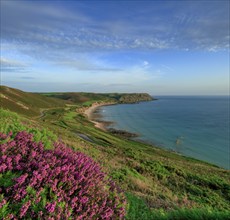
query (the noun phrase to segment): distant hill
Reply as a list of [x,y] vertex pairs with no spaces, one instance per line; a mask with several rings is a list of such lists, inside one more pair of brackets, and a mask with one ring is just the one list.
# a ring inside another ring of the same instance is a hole
[[42,93],[42,95],[44,95],[48,97],[52,97],[62,99],[66,101],[71,102],[76,104],[80,104],[85,102],[94,101],[105,101],[121,103],[135,103],[143,101],[150,101],[154,99],[148,94],[146,93],[87,93],[79,92],[75,92],[73,93]]
[[42,108],[43,109],[55,107],[64,107],[65,103],[59,99],[51,98],[46,97],[39,94],[31,93],[22,91],[17,89],[11,88],[4,86],[0,86],[0,107],[25,115],[30,116],[35,116],[40,114]]
[[148,94],[146,93],[134,93],[132,94],[125,94],[121,95],[121,97],[119,99],[119,103],[135,103],[143,101],[150,101],[154,99]]
[[81,104],[86,102],[97,101],[111,101],[111,97],[113,99],[110,95],[110,94],[91,93],[77,92],[68,92],[58,93],[52,92],[54,93],[39,93],[44,96],[49,97],[60,99],[66,101],[66,103],[71,104]]
[[0,107],[25,115],[30,116],[37,116],[41,114],[41,110],[51,108],[63,107],[67,104],[74,105],[78,104],[82,104],[91,105],[91,103],[98,101],[108,102],[127,103],[135,103],[143,101],[149,101],[154,99],[148,94],[144,93],[132,93],[128,94],[122,93],[89,93],[77,92],[55,93],[34,93],[26,92],[16,89],[5,86],[0,86]]

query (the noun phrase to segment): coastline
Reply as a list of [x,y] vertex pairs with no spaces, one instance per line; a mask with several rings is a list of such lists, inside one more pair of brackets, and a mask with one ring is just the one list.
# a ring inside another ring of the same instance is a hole
[[[141,143],[146,144],[155,148],[166,151],[174,153],[178,155],[186,157],[200,161],[198,160],[200,159],[193,158],[182,154],[173,150],[167,149],[165,149],[150,142],[139,139],[133,139],[131,138],[135,138],[139,136],[137,134],[125,131],[116,129],[108,129],[107,126],[114,122],[103,121],[99,121],[95,120],[94,114],[97,110],[99,108],[103,106],[116,105],[120,103],[96,103],[98,102],[94,103],[93,102],[92,106],[88,107],[87,108],[83,110],[84,115],[86,116],[89,121],[93,123],[95,127],[107,132],[110,132],[116,135],[116,134],[121,136],[124,137],[128,137],[128,138]],[[123,133],[124,134],[119,134],[119,133]],[[209,162],[204,161],[207,163]]]
[[[93,123],[95,127],[101,129],[102,131],[109,132],[115,135],[117,135],[124,138],[128,138],[129,140],[133,140],[133,141],[148,145],[154,148],[162,151],[172,153],[181,156],[187,160],[191,160],[200,162],[211,165],[212,166],[217,167],[223,169],[227,169],[223,167],[213,163],[200,159],[187,155],[185,155],[181,153],[171,149],[167,149],[151,142],[144,140],[138,139],[139,135],[137,134],[126,131],[115,129],[112,128],[111,130],[106,127],[113,122],[103,121],[96,121],[94,116],[93,115],[97,109],[103,106],[106,106],[120,104],[118,103],[96,103],[98,102],[94,103],[93,102],[92,106],[88,107],[83,110],[83,112],[89,121]],[[133,138],[138,138],[136,139]]]
[[95,113],[99,107],[119,104],[120,103],[96,103],[98,102],[94,103],[89,107],[85,109],[84,110],[83,112],[84,114],[90,122],[94,123],[94,126],[102,130],[121,137],[131,139],[139,137],[139,134],[129,132],[125,130],[121,130],[112,128],[109,128],[107,127],[115,122],[109,121],[100,121],[97,119],[101,117],[100,112],[95,118]]
[[118,104],[114,102],[108,103],[96,103],[98,102],[94,103],[93,102],[92,106],[91,106],[84,110],[84,114],[88,119],[90,122],[94,123],[95,127],[96,127],[104,131],[107,131],[107,128],[106,128],[109,123],[110,122],[106,122],[100,121],[100,122],[94,119],[93,115],[97,109],[103,106],[114,105]]
[[[135,135],[133,137],[131,133],[117,129],[116,130],[116,126],[110,126],[113,120],[113,118],[107,118],[108,121],[102,121],[107,119],[101,117],[100,119],[100,112],[103,115],[102,111],[97,113],[98,112],[95,113],[96,109],[97,111],[97,106],[103,106],[103,104],[101,105],[92,106],[92,109],[91,113],[95,112],[94,113],[94,115],[91,115],[91,118],[87,118],[91,121],[93,121],[96,127],[102,129],[102,130],[117,136],[120,137],[132,140],[138,142],[153,146],[153,147],[166,150],[166,151],[175,153],[175,154],[183,156],[187,158],[190,158],[194,160],[202,161],[209,164],[222,168],[227,169],[229,170],[229,166],[225,163],[215,158],[209,157],[212,159],[209,159],[208,155],[204,154],[204,157],[201,153],[198,157],[196,151],[192,149],[194,148],[188,149],[186,145],[183,145],[184,139],[183,133],[175,133],[175,134],[170,140],[171,145],[167,145],[167,142],[163,144],[160,143],[162,142],[155,142],[147,140],[142,140],[142,136],[141,131],[137,138]],[[190,141],[190,139],[186,136],[187,139],[184,141]],[[121,104],[119,103],[114,103],[117,104]],[[180,132],[180,126],[178,129],[179,129]],[[145,120],[149,120],[147,119],[145,118]],[[196,146],[195,144],[192,146]],[[116,122],[113,123],[116,124]]]

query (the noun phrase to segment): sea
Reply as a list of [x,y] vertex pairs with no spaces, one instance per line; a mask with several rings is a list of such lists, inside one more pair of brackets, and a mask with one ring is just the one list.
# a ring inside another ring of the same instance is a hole
[[110,125],[111,128],[128,131],[139,135],[136,139],[150,143],[158,147],[174,151],[183,155],[191,157],[211,163],[226,169],[230,169],[230,145],[229,130],[230,120],[229,116],[230,96],[158,96],[156,100],[148,102],[143,102],[136,104],[121,104],[108,106],[104,106],[99,109],[103,121],[115,122]]

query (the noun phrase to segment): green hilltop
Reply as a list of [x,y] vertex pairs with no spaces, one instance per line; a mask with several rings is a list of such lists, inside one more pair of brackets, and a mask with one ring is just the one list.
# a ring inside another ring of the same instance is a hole
[[30,93],[11,88],[5,86],[1,86],[0,95],[0,132],[7,133],[12,130],[15,135],[18,131],[25,130],[34,134],[36,141],[42,141],[47,149],[53,148],[52,142],[59,139],[74,150],[82,152],[90,156],[102,166],[104,171],[124,190],[128,201],[126,219],[148,220],[155,219],[229,219],[230,211],[230,172],[224,169],[208,163],[184,156],[147,144],[134,141],[125,137],[100,130],[93,125],[79,109],[90,106],[95,102],[135,103],[141,101],[151,101],[153,98],[147,94],[123,94],[111,93],[107,94],[85,93]]
[[24,92],[20,90],[4,86],[0,86],[0,99],[1,97],[0,103],[2,108],[11,110],[12,111],[17,112],[17,113],[29,116],[35,116],[40,115],[41,110],[56,107],[64,107],[65,103],[64,102],[54,98],[49,98],[42,96],[39,94]]
[[79,92],[71,93],[65,92],[67,93],[40,93],[43,95],[50,97],[62,99],[70,103],[80,104],[86,102],[88,102],[93,101],[91,102],[100,101],[104,101],[122,103],[137,103],[143,101],[149,101],[153,100],[153,97],[146,93],[119,93],[89,93]]
[[84,104],[85,106],[90,105],[94,102],[98,101],[103,102],[129,103],[136,103],[142,101],[149,101],[154,99],[148,94],[142,93],[119,94],[117,93],[110,93],[106,94],[94,93],[73,92],[67,93],[31,93],[22,91],[17,89],[11,88],[4,86],[0,86],[1,107],[24,115],[31,116],[36,116],[40,115],[42,110],[60,107],[61,108],[67,105],[79,105]]

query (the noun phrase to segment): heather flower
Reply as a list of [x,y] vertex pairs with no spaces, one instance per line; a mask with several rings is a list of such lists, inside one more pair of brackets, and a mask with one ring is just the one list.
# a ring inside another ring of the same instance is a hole
[[19,184],[17,185],[22,185],[25,181],[28,175],[27,173],[23,175],[21,175],[18,179],[17,177],[16,182]]
[[7,167],[5,163],[2,163],[2,165],[0,165],[0,173],[2,173],[6,171],[7,169]]
[[14,216],[15,215],[11,213],[7,215],[4,219],[5,220],[16,220],[18,219]]
[[[41,142],[37,143],[33,141],[33,136],[24,131],[18,133],[12,141],[9,134],[5,143],[0,145],[0,173],[11,172],[16,172],[16,178],[12,179],[13,185],[5,186],[1,187],[1,192],[4,192],[4,196],[1,202],[0,207],[7,203],[9,210],[17,204],[19,208],[19,217],[22,218],[29,216],[34,219],[123,219],[125,214],[125,209],[123,208],[126,204],[125,198],[123,194],[113,181],[109,180],[101,170],[100,166],[87,156],[79,152],[75,152],[71,149],[66,147],[63,143],[54,143],[54,150],[45,150]],[[7,137],[0,133],[0,137]]]
[[6,134],[0,133],[0,140],[3,140],[7,139],[8,136]]
[[0,208],[2,208],[7,202],[4,198],[0,203]]
[[24,217],[27,211],[31,204],[31,201],[29,201],[25,203],[22,207],[20,211],[20,218]]
[[80,202],[83,204],[87,203],[89,199],[86,197],[84,197],[80,199]]
[[46,210],[51,213],[53,213],[55,209],[56,205],[56,202],[52,203],[48,203],[46,206]]
[[43,212],[41,211],[38,212],[38,217],[41,218],[42,218],[43,214]]

